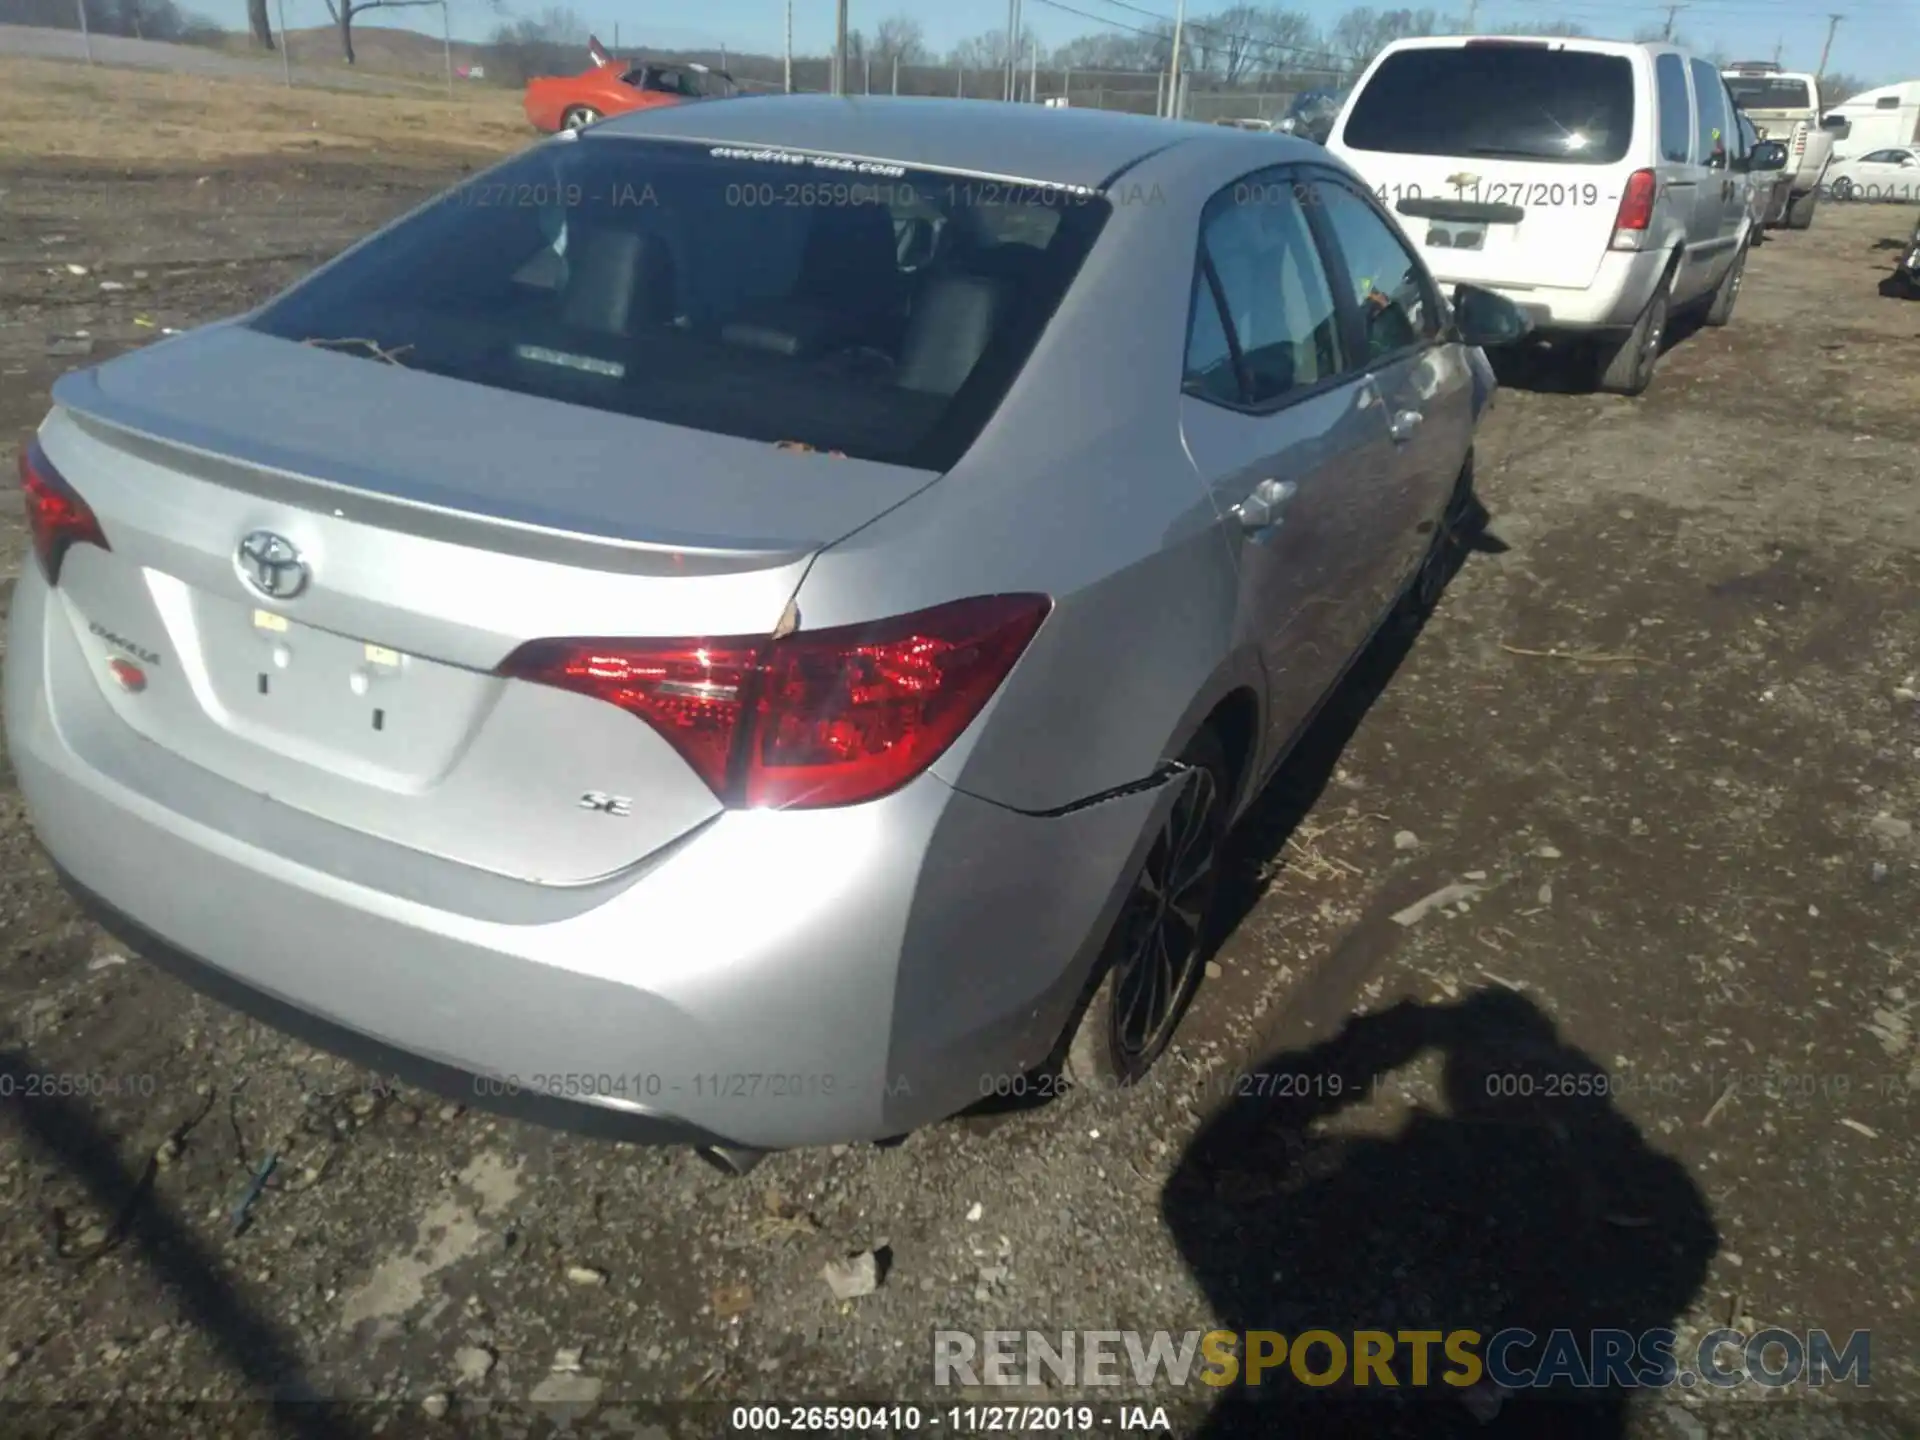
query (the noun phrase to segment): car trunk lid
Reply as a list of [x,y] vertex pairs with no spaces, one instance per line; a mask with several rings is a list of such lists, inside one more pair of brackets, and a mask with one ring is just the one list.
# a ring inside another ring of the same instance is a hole
[[[61,379],[41,440],[50,461],[96,512],[113,549],[76,548],[61,573],[56,607],[94,660],[94,680],[129,727],[213,773],[339,825],[478,867],[545,883],[585,883],[629,866],[717,815],[720,802],[660,733],[613,704],[492,673],[525,640],[559,636],[708,637],[767,635],[778,623],[811,556],[932,481],[928,471],[804,453],[500,391],[221,326]],[[276,596],[255,582],[288,554],[306,571],[305,585]],[[138,691],[116,683],[110,662],[134,658],[147,674]]]

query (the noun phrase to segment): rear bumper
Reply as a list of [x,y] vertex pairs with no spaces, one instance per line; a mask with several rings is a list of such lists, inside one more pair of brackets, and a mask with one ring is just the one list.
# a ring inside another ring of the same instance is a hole
[[135,736],[109,709],[67,624],[48,624],[48,589],[30,564],[14,596],[4,698],[9,750],[36,833],[77,894],[143,952],[271,1023],[464,1102],[622,1138],[763,1148],[886,1138],[952,1114],[1046,1057],[1070,1012],[1171,786],[1130,793],[1052,818],[1022,815],[954,790],[928,774],[883,800],[841,810],[727,813],[631,870],[582,887],[548,887],[507,880],[352,833],[245,790]]
[[1456,284],[1472,284],[1505,295],[1533,321],[1536,332],[1548,337],[1558,334],[1623,330],[1633,325],[1648,302],[1670,259],[1669,252],[1651,251],[1633,252],[1607,251],[1589,284],[1579,287],[1530,286],[1435,274],[1442,288],[1449,293]]

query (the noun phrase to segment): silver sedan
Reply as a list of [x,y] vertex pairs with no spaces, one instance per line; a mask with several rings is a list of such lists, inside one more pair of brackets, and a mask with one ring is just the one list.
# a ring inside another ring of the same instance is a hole
[[740,1164],[764,1149],[902,1134],[1041,1073],[1120,1084],[1138,1079],[1168,1044],[1201,978],[1220,845],[1345,669],[1397,604],[1433,600],[1491,378],[1479,348],[1520,334],[1514,309],[1483,291],[1444,296],[1364,186],[1314,145],[1207,125],[976,102],[775,97],[650,111],[542,143],[405,216],[255,311],[63,377],[21,468],[36,557],[13,599],[4,710],[13,761],[38,834],[78,896],[153,959],[286,1028],[462,1098],[634,1137],[690,1143]]

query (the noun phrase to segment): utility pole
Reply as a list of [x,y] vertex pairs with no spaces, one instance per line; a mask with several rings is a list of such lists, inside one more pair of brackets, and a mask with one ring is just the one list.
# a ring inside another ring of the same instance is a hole
[[[79,23],[85,52],[86,62],[91,66],[94,62],[94,58],[91,43],[90,33],[87,20],[85,0],[78,0]],[[282,47],[284,51],[284,28],[283,30]]]
[[892,78],[891,93],[896,96],[899,94],[899,56],[897,52],[892,58]]
[[1663,39],[1670,42],[1672,40],[1677,13],[1682,9],[1687,7],[1681,4],[1669,4],[1667,8],[1667,18],[1663,33]]
[[1037,37],[1031,46],[1031,67],[1028,99],[1030,103],[1038,103],[1037,83],[1039,56]]
[[863,90],[867,95],[871,95],[871,55],[869,54],[863,57]]
[[1830,22],[1828,31],[1822,51],[1820,60],[1815,73],[1817,78],[1824,76],[1835,32],[1839,23],[1845,18],[1842,14],[1830,13],[1828,18]]
[[1008,0],[1008,13],[1006,33],[1006,56],[1004,68],[1003,99],[1010,102],[1014,97],[1015,58],[1019,0]]
[[1773,55],[1773,63],[1777,66],[1780,64],[1784,47],[1784,38],[1776,41],[1776,45]]
[[1463,32],[1470,35],[1475,33],[1477,16],[1480,0],[1469,0]]
[[1178,0],[1173,34],[1169,89],[1169,118],[1179,118],[1180,103],[1181,57],[1184,29],[1185,0]]
[[837,0],[835,64],[835,94],[844,95],[847,89],[846,63],[848,38],[848,0]]
[[287,88],[292,88],[293,84],[290,61],[290,54],[284,17],[284,0],[276,0],[276,9],[281,39],[280,47],[283,59],[283,73]]
[[789,94],[793,93],[792,17],[792,0],[787,0],[785,11],[784,83],[784,91]]
[[[443,52],[445,64],[445,76],[448,95],[452,97],[454,86],[454,73],[451,53],[450,22],[449,10],[447,0],[441,0],[443,19]],[[284,26],[282,32],[282,48],[285,48]]]

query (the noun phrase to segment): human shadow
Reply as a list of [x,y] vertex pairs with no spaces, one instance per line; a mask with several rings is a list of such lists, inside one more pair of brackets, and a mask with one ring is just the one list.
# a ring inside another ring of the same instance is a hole
[[[1623,1331],[1637,1338],[1674,1325],[1701,1285],[1719,1240],[1704,1196],[1678,1162],[1655,1151],[1609,1096],[1602,1068],[1559,1037],[1549,1017],[1522,994],[1494,988],[1442,1007],[1408,1002],[1353,1020],[1328,1040],[1280,1052],[1233,1086],[1232,1096],[1191,1143],[1162,1195],[1163,1218],[1223,1329],[1296,1335],[1316,1329],[1344,1338],[1349,1365],[1330,1385],[1308,1387],[1283,1363],[1250,1385],[1243,1369],[1192,1432],[1209,1437],[1298,1433],[1326,1436],[1620,1437],[1625,1434],[1631,1377],[1601,1372],[1597,1388],[1497,1389],[1485,1375],[1471,1388],[1439,1379],[1455,1367],[1435,1344],[1427,1387],[1413,1386],[1407,1344],[1395,1343],[1399,1387],[1353,1384],[1354,1332],[1477,1331],[1483,1340],[1517,1326],[1541,1338],[1502,1352],[1517,1371],[1540,1365],[1551,1332]],[[1420,1097],[1392,1132],[1331,1134],[1321,1123],[1379,1098],[1382,1086],[1429,1051],[1443,1060],[1438,1095]],[[1326,1374],[1332,1351],[1317,1345],[1308,1352],[1307,1374]]]

